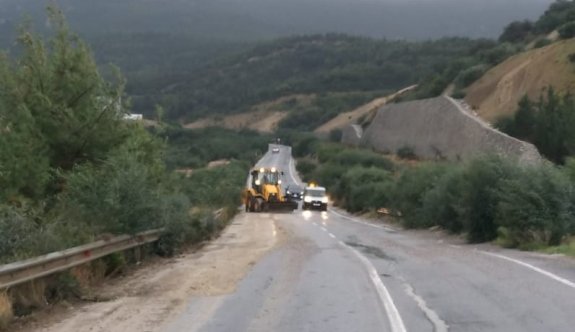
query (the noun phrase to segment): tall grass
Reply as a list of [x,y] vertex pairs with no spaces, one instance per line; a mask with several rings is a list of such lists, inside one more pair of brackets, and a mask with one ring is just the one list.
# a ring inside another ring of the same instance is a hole
[[7,327],[13,316],[13,312],[11,300],[8,295],[6,291],[0,291],[0,330],[7,328]]

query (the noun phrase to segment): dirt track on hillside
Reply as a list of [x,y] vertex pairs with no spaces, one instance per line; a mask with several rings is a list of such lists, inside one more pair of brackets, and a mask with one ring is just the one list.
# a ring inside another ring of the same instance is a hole
[[45,332],[126,332],[161,331],[162,324],[184,309],[189,298],[195,296],[215,296],[233,292],[239,282],[261,256],[280,242],[284,234],[281,229],[277,229],[271,217],[263,214],[255,216],[242,214],[224,231],[221,237],[195,253],[190,253],[171,260],[162,260],[138,271],[133,275],[122,280],[117,280],[99,290],[98,298],[111,300],[103,302],[86,304],[22,329],[22,332],[40,331]]

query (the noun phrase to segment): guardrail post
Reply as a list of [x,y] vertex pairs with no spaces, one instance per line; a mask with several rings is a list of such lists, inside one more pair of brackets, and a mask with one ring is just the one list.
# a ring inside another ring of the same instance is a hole
[[134,248],[134,257],[137,264],[138,262],[138,265],[141,261],[141,248],[142,247],[138,246]]

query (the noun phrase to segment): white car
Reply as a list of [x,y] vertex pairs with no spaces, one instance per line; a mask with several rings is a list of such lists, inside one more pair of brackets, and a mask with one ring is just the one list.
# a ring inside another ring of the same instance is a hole
[[322,187],[313,186],[305,188],[303,195],[303,209],[305,210],[318,209],[322,211],[326,211],[328,204],[328,198],[326,194],[326,189]]
[[280,149],[276,147],[272,148],[272,153],[274,153],[275,154],[280,152]]

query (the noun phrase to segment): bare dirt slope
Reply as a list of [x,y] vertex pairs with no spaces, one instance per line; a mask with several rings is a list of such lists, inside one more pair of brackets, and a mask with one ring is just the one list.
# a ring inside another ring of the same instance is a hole
[[135,275],[117,282],[110,287],[103,288],[98,297],[111,300],[103,302],[87,304],[50,319],[36,326],[27,326],[22,331],[65,332],[123,332],[162,331],[162,324],[183,310],[191,296],[215,296],[233,292],[237,284],[263,254],[274,247],[283,232],[265,215],[252,215],[242,214],[235,219],[234,223],[225,230],[221,237],[196,253],[191,253],[169,261],[163,260],[158,264],[137,271]]
[[492,123],[503,117],[512,115],[516,111],[519,100],[526,94],[533,99],[538,99],[542,91],[549,86],[553,86],[557,91],[562,92],[575,89],[575,63],[570,62],[569,55],[575,53],[575,39],[555,43],[543,48],[531,50],[517,55],[490,70],[479,80],[470,86],[467,90],[466,102],[485,120]]
[[288,115],[288,112],[284,110],[286,103],[293,103],[306,104],[315,97],[312,95],[293,95],[279,98],[275,100],[254,106],[250,112],[243,113],[224,116],[215,116],[204,118],[198,120],[184,125],[185,128],[192,129],[198,129],[216,126],[231,129],[250,129],[267,133],[275,131],[280,121]]
[[417,86],[411,86],[389,96],[378,98],[351,111],[340,114],[316,129],[315,133],[324,135],[328,134],[335,129],[342,129],[348,125],[356,123],[361,117],[365,116],[371,112],[373,112],[380,108],[396,97],[415,88]]

